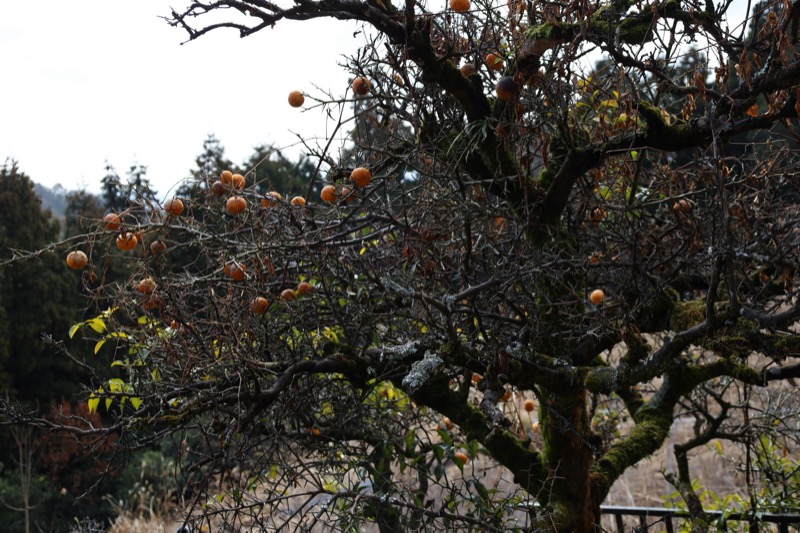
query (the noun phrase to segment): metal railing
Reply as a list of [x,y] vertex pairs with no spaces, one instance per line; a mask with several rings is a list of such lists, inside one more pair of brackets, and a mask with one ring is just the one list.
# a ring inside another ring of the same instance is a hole
[[[604,516],[613,516],[617,533],[625,533],[625,526],[623,516],[638,517],[639,525],[629,529],[629,531],[647,532],[659,524],[663,524],[663,529],[668,533],[674,533],[676,527],[672,520],[678,520],[690,518],[689,514],[686,510],[646,507],[602,506],[601,511]],[[726,531],[727,522],[747,522],[749,531],[761,531],[760,524],[776,524],[778,533],[789,533],[791,525],[793,531],[800,531],[800,514],[745,513],[732,513],[726,514],[722,511],[705,511],[710,521],[717,521],[723,518],[722,527],[718,526],[718,530]]]

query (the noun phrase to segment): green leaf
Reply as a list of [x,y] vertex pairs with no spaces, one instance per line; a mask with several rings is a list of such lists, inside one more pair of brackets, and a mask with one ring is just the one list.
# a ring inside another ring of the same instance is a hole
[[439,481],[443,476],[445,472],[445,468],[444,464],[439,463],[434,469],[434,475],[436,480]]
[[405,436],[405,444],[406,450],[409,455],[412,454],[415,448],[416,440],[416,431],[412,429],[407,432]]

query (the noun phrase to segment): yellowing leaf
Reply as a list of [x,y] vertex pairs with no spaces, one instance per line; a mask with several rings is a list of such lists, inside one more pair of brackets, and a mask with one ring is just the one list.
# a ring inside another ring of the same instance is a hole
[[118,378],[113,378],[108,381],[109,391],[114,392],[124,392],[125,383],[122,379]]
[[91,395],[87,402],[88,409],[90,414],[95,414],[99,405],[100,399],[96,397],[93,395]]
[[102,333],[106,330],[106,326],[104,321],[100,317],[96,317],[86,321],[86,325],[87,325],[93,330],[97,333]]
[[95,344],[94,351],[95,356],[106,342],[108,338],[104,338],[99,341]]
[[78,329],[84,325],[83,323],[77,323],[72,326],[69,330],[69,338],[73,338]]
[[130,397],[130,400],[131,404],[135,410],[139,409],[142,403],[141,399],[137,397]]

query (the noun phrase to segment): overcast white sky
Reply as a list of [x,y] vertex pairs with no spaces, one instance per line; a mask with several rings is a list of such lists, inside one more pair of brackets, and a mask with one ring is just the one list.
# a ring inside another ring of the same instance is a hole
[[[97,192],[107,159],[122,176],[133,162],[148,166],[148,176],[162,195],[188,175],[207,135],[213,132],[222,142],[230,159],[240,164],[250,155],[255,144],[272,143],[285,147],[297,142],[291,131],[305,136],[325,137],[327,124],[321,110],[300,111],[287,105],[288,92],[296,89],[318,94],[314,85],[343,95],[348,86],[348,73],[338,65],[364,41],[352,35],[356,26],[331,19],[303,22],[289,21],[241,40],[235,30],[220,30],[181,46],[186,34],[158,17],[183,6],[189,0],[105,0],[1,0],[0,5],[0,162],[11,157],[35,181],[51,187],[58,182],[69,189],[84,187]],[[286,151],[293,158],[300,154],[299,146]]]
[[[207,135],[213,132],[223,144],[230,160],[242,164],[255,145],[273,143],[284,148],[292,159],[301,153],[294,132],[306,137],[325,137],[330,125],[319,108],[305,111],[288,107],[287,94],[296,89],[320,95],[314,85],[343,96],[348,87],[348,72],[339,66],[345,54],[354,53],[364,40],[354,24],[331,19],[301,22],[286,21],[243,40],[235,30],[218,30],[185,45],[186,34],[158,17],[170,14],[170,2],[178,10],[190,0],[0,0],[0,163],[8,157],[17,160],[20,168],[38,183],[98,191],[106,160],[122,175],[134,163],[148,166],[148,176],[162,196],[188,175]],[[744,10],[745,0],[736,0],[736,12]]]

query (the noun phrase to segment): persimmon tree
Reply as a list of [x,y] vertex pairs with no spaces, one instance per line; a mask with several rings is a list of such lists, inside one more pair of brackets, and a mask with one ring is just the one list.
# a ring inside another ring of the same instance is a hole
[[[663,446],[676,415],[694,415],[696,435],[676,448],[676,471],[667,475],[690,509],[695,532],[710,527],[687,461],[693,449],[718,438],[752,447],[758,427],[792,450],[798,424],[786,402],[752,401],[762,389],[798,376],[797,217],[798,14],[792,2],[761,3],[751,16],[732,14],[732,2],[473,2],[469,5],[406,1],[300,0],[284,4],[253,0],[193,2],[166,18],[193,40],[215,30],[236,29],[242,37],[287,21],[326,17],[363,23],[367,41],[348,63],[357,84],[317,95],[304,90],[307,112],[355,103],[361,126],[341,159],[326,141],[306,145],[316,165],[306,190],[334,185],[336,201],[263,194],[270,184],[249,182],[239,191],[226,169],[217,169],[181,216],[167,215],[152,201],[121,215],[122,226],[89,233],[82,245],[93,258],[83,275],[102,279],[103,257],[121,232],[139,236],[136,248],[113,256],[135,272],[126,284],[93,288],[98,297],[115,299],[112,309],[75,329],[95,338],[100,356],[111,352],[120,377],[91,384],[89,408],[107,409],[120,444],[135,447],[174,437],[191,494],[184,502],[187,520],[218,528],[354,528],[371,521],[382,531],[477,530],[596,531],[602,505],[617,478]],[[500,481],[489,483],[476,459],[503,467]]]

